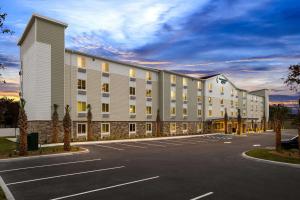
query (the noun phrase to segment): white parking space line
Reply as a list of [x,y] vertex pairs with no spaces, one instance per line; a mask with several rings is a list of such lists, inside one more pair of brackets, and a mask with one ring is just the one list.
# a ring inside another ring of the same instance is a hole
[[197,144],[197,143],[183,140],[172,140],[175,142],[183,144]]
[[154,142],[156,142],[169,145],[173,145],[178,146],[183,145],[181,144],[168,142],[156,141]]
[[255,144],[252,146],[256,147],[260,147],[262,145],[259,144]]
[[109,146],[101,145],[97,144],[94,146],[99,146],[100,147],[112,149],[117,150],[121,150],[119,151],[124,150],[124,149],[117,148]]
[[110,186],[101,188],[88,191],[74,194],[66,196],[60,197],[58,197],[50,200],[57,200],[69,198],[82,195],[91,193],[105,190],[119,187],[123,186],[137,183],[151,180],[159,178],[159,176],[154,176],[156,177],[152,177],[138,180],[124,183]]
[[1,170],[0,173],[6,172],[17,171],[31,169],[40,168],[49,167],[58,166],[72,164],[80,163],[91,162],[102,160],[100,158],[98,159],[94,159],[86,160],[76,161],[70,162],[60,163],[45,165],[40,165],[28,167],[18,168],[11,169],[5,170]]
[[143,148],[144,149],[148,147],[139,146],[127,144],[122,143],[118,143],[118,145],[121,145],[129,147],[139,148]]
[[231,144],[233,142],[228,141],[230,142],[224,142],[224,144]]
[[67,174],[60,175],[47,177],[35,179],[28,180],[16,182],[14,182],[6,184],[7,186],[20,184],[25,183],[34,182],[38,181],[51,179],[63,177],[78,175],[91,173],[103,171],[113,170],[123,168],[126,166],[118,166],[116,167],[106,168],[95,170],[80,172],[75,173]]
[[191,199],[189,200],[197,200],[208,196],[213,194],[213,192],[209,192],[207,193],[202,195]]
[[155,144],[147,142],[148,143],[145,142],[143,143],[138,143],[136,144],[140,144],[152,146],[162,147],[166,147],[166,146]]

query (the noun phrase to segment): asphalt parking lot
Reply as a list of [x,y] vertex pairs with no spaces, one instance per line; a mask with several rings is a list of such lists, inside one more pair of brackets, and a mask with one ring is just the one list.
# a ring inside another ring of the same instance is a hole
[[[247,199],[251,200],[260,199],[297,199],[300,194],[300,169],[262,163],[242,158],[241,153],[246,150],[259,147],[272,146],[274,142],[274,135],[269,133],[244,136],[220,135],[213,135],[180,139],[171,139],[167,140],[88,145],[84,147],[89,149],[91,153],[68,156],[52,157],[0,163],[0,175],[17,200],[52,199],[145,199],[179,199],[183,200],[212,199]],[[293,133],[288,133],[283,137],[290,137]]]

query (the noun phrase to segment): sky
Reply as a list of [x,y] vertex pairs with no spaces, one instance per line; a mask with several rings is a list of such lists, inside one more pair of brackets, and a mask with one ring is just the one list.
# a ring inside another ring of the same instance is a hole
[[8,83],[0,85],[0,96],[8,96],[13,97],[18,95],[19,79],[18,75],[19,67],[19,49],[16,44],[32,14],[36,13],[60,20],[69,25],[66,31],[66,47],[101,56],[161,69],[173,70],[194,76],[202,76],[217,73],[224,73],[239,87],[247,90],[270,89],[270,98],[273,103],[281,102],[287,105],[294,104],[299,97],[300,93],[291,91],[283,83],[287,75],[289,65],[300,63],[300,1],[294,0],[261,0],[257,1],[241,0],[143,0],[139,1],[133,0],[62,0],[0,0],[1,12],[7,12],[6,26],[16,32],[12,35],[0,35],[0,63],[5,63],[6,69],[0,72]]

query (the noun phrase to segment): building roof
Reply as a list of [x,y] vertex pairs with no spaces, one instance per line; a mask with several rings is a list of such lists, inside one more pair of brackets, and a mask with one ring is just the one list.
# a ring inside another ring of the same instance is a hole
[[208,79],[222,74],[218,73],[217,74],[213,74],[201,77],[199,78],[204,79]]
[[152,68],[139,65],[132,63],[120,61],[104,57],[91,54],[90,54],[83,52],[79,51],[66,48],[65,51],[71,53],[80,55],[85,56],[92,58],[94,58],[104,60],[110,62],[112,62],[120,64],[134,67],[146,70],[152,71],[159,72],[160,70]]
[[20,46],[23,42],[25,38],[30,30],[30,29],[34,23],[35,21],[35,19],[39,19],[55,24],[60,25],[66,28],[69,25],[65,23],[48,17],[33,13],[31,17],[25,28],[25,29],[18,42],[17,45]]

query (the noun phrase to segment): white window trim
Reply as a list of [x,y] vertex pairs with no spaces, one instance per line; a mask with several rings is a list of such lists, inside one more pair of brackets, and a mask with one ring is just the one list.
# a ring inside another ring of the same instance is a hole
[[[133,134],[137,134],[136,133],[137,128],[136,123],[129,123],[128,129],[129,135]],[[130,125],[133,124],[135,125],[135,131],[130,131]]]
[[[79,136],[87,136],[87,135],[88,129],[87,131],[88,128],[87,123],[81,123],[77,123],[76,135]],[[86,127],[86,132],[84,133],[78,133],[78,129],[79,125],[83,125],[84,124]]]
[[[110,103],[101,103],[101,114],[110,114]],[[109,106],[109,111],[107,112],[103,112],[102,109],[102,104],[108,104]]]
[[187,133],[188,132],[188,123],[183,123],[183,125],[181,126],[184,127],[185,124],[187,128],[187,129],[183,130],[185,129],[182,128],[182,130],[183,133]]
[[[176,122],[171,122],[173,123],[170,123],[170,132],[171,134],[176,133],[176,129],[177,127],[176,126]],[[175,130],[172,130],[171,127],[172,127],[171,124],[174,124],[175,124]]]
[[[198,123],[197,126],[197,133],[200,133],[202,131],[202,127],[201,123]],[[200,129],[199,127],[200,124]]]
[[[146,114],[147,116],[151,116],[152,114],[152,106],[146,106]],[[151,113],[149,113],[151,114],[147,113],[147,107],[151,107]]]
[[[109,136],[110,134],[110,123],[101,123],[101,137],[105,136]],[[102,132],[102,125],[106,125],[104,124],[108,124],[109,129],[108,132]]]
[[[129,104],[128,111],[129,115],[136,115],[136,111],[137,107],[136,109],[136,104]],[[135,106],[135,112],[133,113],[130,112],[130,106]]]
[[[153,130],[153,124],[151,123],[146,123],[146,134],[152,134]],[[147,125],[151,124],[149,125],[151,125],[151,130],[149,130],[151,131],[147,130]]]
[[[81,113],[86,114],[88,112],[87,109],[87,104],[88,106],[87,101],[83,101],[77,100],[77,102],[76,107],[77,105],[76,109],[78,114],[83,114]],[[86,104],[86,111],[83,111],[79,112],[78,109],[78,102],[85,102]]]

